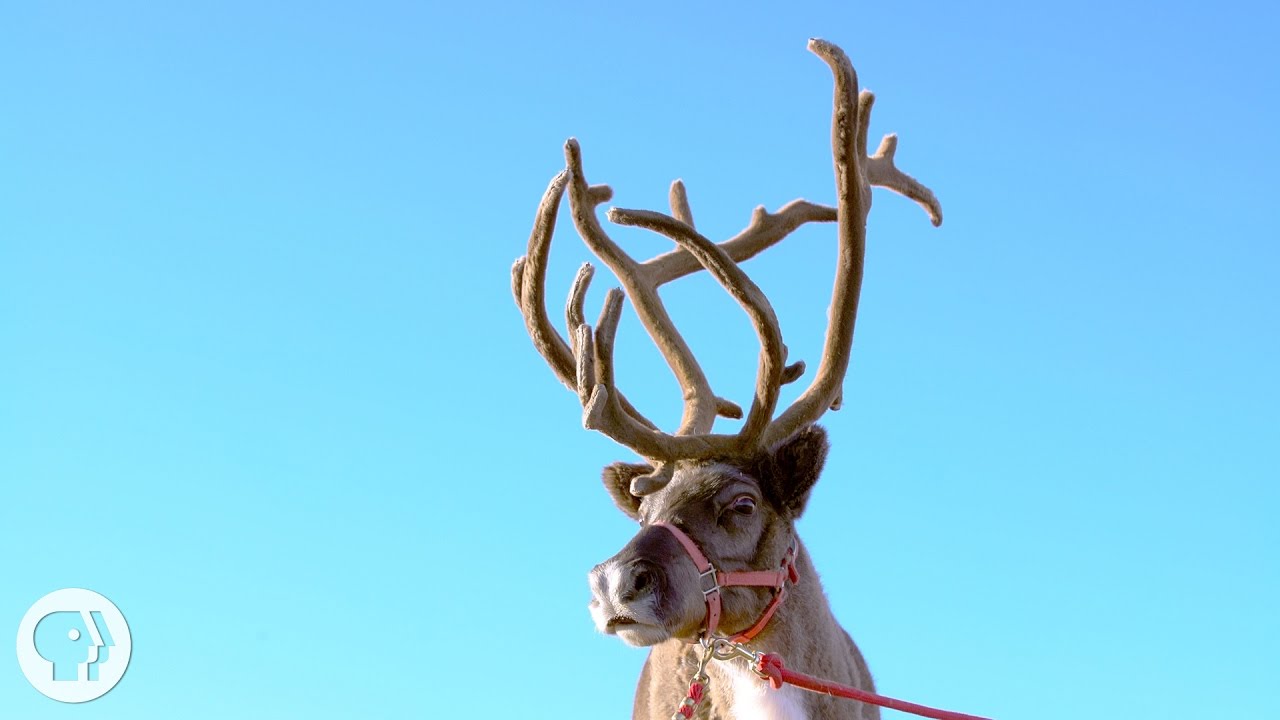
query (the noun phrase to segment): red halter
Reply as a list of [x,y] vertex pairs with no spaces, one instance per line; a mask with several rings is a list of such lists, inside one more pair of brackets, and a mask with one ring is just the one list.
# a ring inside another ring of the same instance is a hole
[[721,588],[735,586],[770,587],[774,589],[774,597],[754,625],[729,639],[733,642],[747,642],[757,636],[766,626],[784,599],[786,582],[797,583],[799,579],[795,564],[797,545],[794,539],[784,555],[780,568],[775,571],[756,571],[724,572],[717,570],[693,540],[679,528],[669,523],[656,523],[652,526],[666,529],[676,538],[694,563],[700,575],[701,588],[707,607],[706,625],[703,636],[708,642],[713,638],[721,617]]

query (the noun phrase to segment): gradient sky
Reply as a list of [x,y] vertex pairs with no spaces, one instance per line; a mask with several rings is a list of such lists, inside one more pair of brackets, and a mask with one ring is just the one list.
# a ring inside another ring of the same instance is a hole
[[[811,35],[841,43],[877,99],[871,133],[900,133],[899,166],[934,187],[947,215],[939,230],[910,201],[876,190],[861,311],[844,409],[825,418],[834,449],[801,527],[837,615],[865,651],[882,693],[995,718],[1280,717],[1275,687],[1280,641],[1280,380],[1280,236],[1273,221],[1280,126],[1276,7],[1269,3],[1054,4],[881,3],[583,6],[396,3],[38,3],[9,3],[0,13],[0,632],[10,638],[30,604],[58,587],[86,587],[112,598],[132,624],[130,671],[111,694],[84,706],[58,705],[28,686],[11,651],[0,663],[0,718],[205,718],[626,717],[644,652],[595,633],[587,613],[586,570],[619,549],[634,530],[599,488],[599,467],[632,454],[579,426],[579,407],[533,350],[509,294],[509,265],[523,252],[538,197],[561,165],[564,139],[579,137],[590,181],[613,185],[618,206],[663,209],[669,181],[684,178],[700,229],[715,240],[737,233],[760,203],[773,210],[795,197],[834,203],[829,141],[831,74],[804,46]],[[833,274],[834,228],[813,225],[745,267],[772,298],[794,358],[817,360]],[[664,296],[719,391],[740,403],[750,397],[757,346],[744,314],[705,276],[674,284]],[[619,334],[619,384],[669,429],[680,413],[677,387],[628,308]],[[554,242],[548,288],[553,317],[586,250],[569,226]],[[637,257],[666,250],[665,239],[617,232]],[[592,317],[612,279],[601,272],[587,301]]]

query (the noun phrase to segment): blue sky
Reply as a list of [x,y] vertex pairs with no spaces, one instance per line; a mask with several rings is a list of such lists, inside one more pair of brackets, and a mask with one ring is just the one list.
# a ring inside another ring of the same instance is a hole
[[[1263,3],[1059,4],[856,3],[608,6],[256,3],[41,3],[8,5],[0,19],[0,631],[50,590],[86,586],[116,601],[134,630],[131,670],[114,692],[85,706],[62,706],[34,692],[11,656],[0,664],[0,715],[17,718],[560,717],[626,717],[643,653],[592,630],[584,572],[623,545],[634,529],[599,488],[599,468],[630,453],[579,426],[579,408],[533,350],[509,295],[509,266],[524,250],[535,206],[571,135],[581,139],[589,179],[613,185],[618,206],[663,209],[669,181],[684,178],[701,231],[720,240],[745,226],[755,205],[834,201],[829,146],[831,74],[804,46],[811,35],[841,43],[877,99],[871,134],[900,133],[899,165],[936,190],[947,217],[937,230],[911,202],[878,190],[870,222],[866,279],[844,409],[823,419],[835,447],[801,526],[837,615],[862,647],[885,694],[994,717],[1274,717],[1280,596],[1278,235],[1272,218],[1280,156],[1275,7]],[[773,300],[794,358],[817,360],[832,277],[833,228],[815,225],[745,266]],[[674,284],[664,296],[719,391],[742,403],[750,394],[757,346],[745,317],[706,277]],[[678,389],[628,309],[619,335],[619,383],[666,428],[679,417]],[[556,236],[548,285],[553,317],[586,250],[567,225]],[[663,239],[617,232],[637,257],[666,250]],[[587,304],[593,315],[610,281],[598,276]]]

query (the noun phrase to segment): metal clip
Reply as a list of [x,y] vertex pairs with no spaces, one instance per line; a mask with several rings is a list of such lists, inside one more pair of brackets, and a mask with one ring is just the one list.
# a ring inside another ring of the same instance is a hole
[[710,644],[712,655],[718,660],[725,661],[740,658],[747,660],[753,665],[758,662],[762,654],[752,651],[740,643],[736,643],[724,638],[714,638]]
[[709,681],[709,677],[706,672],[706,669],[715,655],[714,650],[714,644],[702,641],[704,651],[698,665],[697,671],[694,677],[694,681]]

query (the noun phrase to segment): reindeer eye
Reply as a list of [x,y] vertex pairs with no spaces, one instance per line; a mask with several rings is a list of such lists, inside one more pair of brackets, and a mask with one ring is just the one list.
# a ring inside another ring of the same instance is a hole
[[754,499],[749,496],[744,495],[735,499],[730,506],[733,511],[743,516],[749,516],[755,513],[756,507]]

